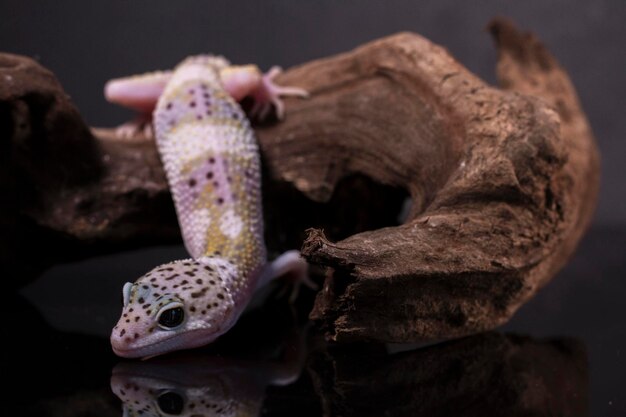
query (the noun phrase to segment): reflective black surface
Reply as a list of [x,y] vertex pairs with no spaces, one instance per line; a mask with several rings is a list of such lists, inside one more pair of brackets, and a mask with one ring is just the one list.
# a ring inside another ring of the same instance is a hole
[[157,261],[178,256],[180,248],[155,249],[123,254],[56,267],[21,292],[5,294],[3,301],[4,321],[2,367],[3,380],[9,383],[4,408],[17,415],[82,416],[121,416],[125,405],[127,415],[179,415],[416,416],[478,415],[495,416],[626,416],[626,334],[622,301],[626,295],[623,255],[626,251],[626,229],[595,228],[587,235],[574,259],[538,296],[522,308],[508,325],[494,332],[422,347],[371,345],[328,346],[307,323],[306,316],[314,295],[305,292],[294,309],[281,300],[269,299],[269,303],[244,316],[237,326],[213,346],[145,361],[124,361],[113,356],[106,336],[118,315],[120,283]]

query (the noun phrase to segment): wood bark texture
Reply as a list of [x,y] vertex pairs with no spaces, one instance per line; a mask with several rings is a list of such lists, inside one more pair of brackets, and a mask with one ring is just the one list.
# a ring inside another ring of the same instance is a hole
[[[490,86],[463,67],[445,49],[416,34],[402,33],[369,43],[350,52],[293,67],[280,76],[277,83],[303,87],[312,94],[309,100],[287,99],[287,119],[255,126],[261,147],[264,170],[264,200],[268,246],[276,251],[299,246],[304,239],[303,255],[327,271],[311,315],[331,341],[371,340],[401,342],[461,336],[499,326],[553,277],[568,259],[591,219],[598,189],[599,159],[593,136],[566,72],[534,36],[520,33],[509,23],[500,19],[489,25],[498,49],[499,88]],[[178,238],[176,219],[158,155],[152,137],[118,138],[112,129],[88,129],[52,74],[28,58],[0,54],[0,103],[1,155],[0,185],[9,195],[2,205],[2,229],[12,234],[2,241],[3,265],[23,283],[51,263],[141,244],[171,241]],[[407,195],[412,203],[402,222],[397,220]]]

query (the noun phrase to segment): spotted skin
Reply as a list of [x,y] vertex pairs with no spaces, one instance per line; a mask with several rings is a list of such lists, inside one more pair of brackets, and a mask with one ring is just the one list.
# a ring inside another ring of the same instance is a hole
[[[195,56],[185,60],[171,73],[157,102],[153,115],[154,133],[175,205],[185,245],[192,258],[159,266],[124,288],[124,305],[121,317],[111,334],[111,341],[114,352],[122,357],[149,357],[175,350],[197,347],[210,343],[232,327],[249,302],[255,290],[274,277],[292,271],[299,280],[306,282],[306,265],[295,251],[286,252],[273,263],[267,264],[263,232],[260,181],[260,160],[258,146],[247,117],[231,94],[225,90],[222,77],[229,64],[223,57]],[[174,308],[182,309],[183,322],[171,327],[163,326],[163,314],[170,314]],[[233,78],[228,83],[233,90]]]

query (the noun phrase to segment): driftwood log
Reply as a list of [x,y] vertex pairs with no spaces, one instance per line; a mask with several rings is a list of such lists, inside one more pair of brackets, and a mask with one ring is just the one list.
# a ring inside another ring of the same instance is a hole
[[[494,21],[490,27],[499,51],[498,72],[501,88],[490,87],[452,58],[446,50],[415,34],[403,33],[373,42],[348,53],[304,64],[286,71],[277,82],[305,87],[313,96],[308,100],[288,99],[286,121],[255,126],[261,146],[264,169],[264,200],[268,246],[275,251],[303,245],[304,257],[327,270],[323,289],[318,295],[311,317],[320,323],[330,339],[340,341],[363,339],[400,342],[458,336],[496,327],[507,319],[558,271],[572,253],[592,215],[598,187],[599,159],[593,137],[567,74],[534,36],[522,34],[506,21]],[[0,188],[5,191],[1,211],[1,263],[18,286],[54,262],[126,247],[179,239],[175,216],[160,162],[151,137],[121,139],[110,129],[88,129],[52,74],[28,58],[0,54]],[[407,195],[412,203],[401,225],[398,218]]]

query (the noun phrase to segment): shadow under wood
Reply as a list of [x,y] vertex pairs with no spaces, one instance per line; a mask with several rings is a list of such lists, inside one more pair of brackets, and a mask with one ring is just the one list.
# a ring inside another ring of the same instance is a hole
[[[306,197],[289,182],[274,182],[268,179],[264,185],[264,212],[267,244],[270,249],[283,251],[287,249],[300,248],[309,228],[321,229],[332,239],[340,240],[357,233],[398,225],[408,194],[404,189],[381,184],[363,175],[355,174],[342,178],[336,185],[329,200],[323,203],[314,201]],[[269,178],[268,174],[262,178]]]

